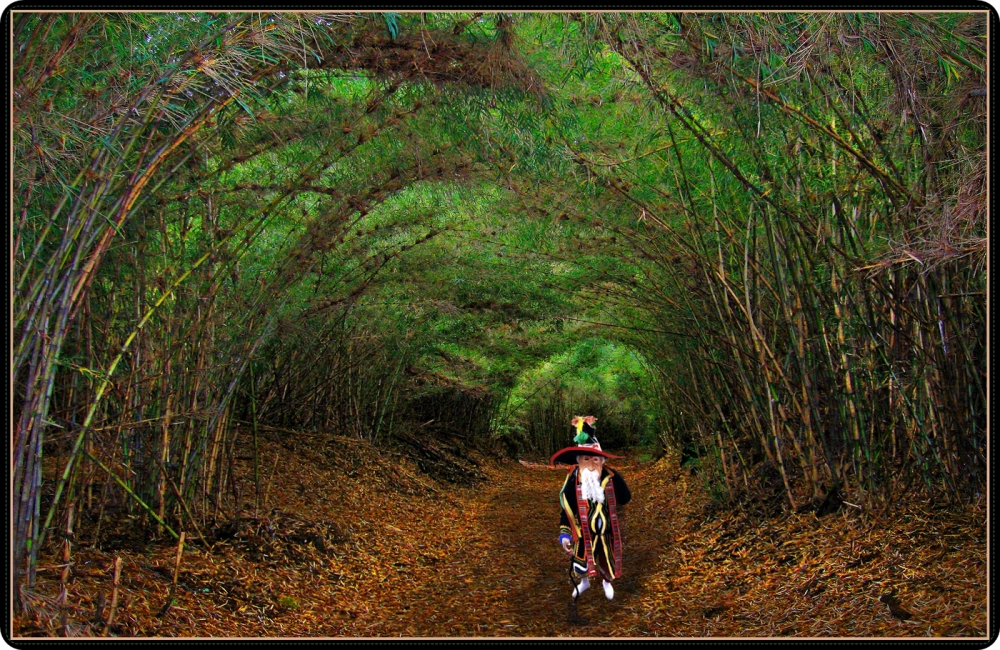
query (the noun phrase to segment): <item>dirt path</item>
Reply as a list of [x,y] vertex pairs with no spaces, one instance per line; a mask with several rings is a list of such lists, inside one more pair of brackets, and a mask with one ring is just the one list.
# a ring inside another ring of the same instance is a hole
[[[705,519],[707,500],[699,478],[679,469],[668,457],[657,463],[616,462],[632,489],[633,501],[623,508],[624,576],[616,582],[615,600],[608,602],[598,587],[581,596],[576,611],[588,624],[572,625],[567,558],[557,545],[559,491],[565,472],[510,463],[485,468],[489,478],[474,489],[439,486],[439,492],[407,500],[405,508],[381,506],[388,518],[382,525],[394,533],[393,547],[378,546],[378,529],[360,530],[374,564],[384,571],[376,588],[371,580],[357,586],[368,610],[345,627],[327,628],[330,635],[478,637],[487,636],[546,637],[557,636],[614,637],[774,637],[968,636],[985,633],[985,530],[982,507],[930,509],[915,503],[887,518],[859,519],[851,509],[820,519],[807,512],[768,519],[730,510]],[[880,598],[895,593],[908,616],[897,618]],[[323,633],[313,627],[300,633]]]
[[[577,613],[587,624],[571,624],[569,562],[557,544],[559,513],[557,495],[565,476],[564,470],[531,469],[510,462],[477,489],[456,494],[453,506],[434,517],[393,524],[419,539],[438,539],[445,557],[438,563],[417,563],[401,583],[409,601],[389,611],[381,610],[379,620],[370,630],[374,636],[549,636],[573,635],[594,636],[635,628],[633,618],[643,589],[643,580],[663,558],[673,531],[668,508],[653,528],[647,511],[656,508],[645,489],[648,467],[641,469],[634,462],[617,465],[633,486],[633,502],[621,509],[624,550],[624,576],[615,582],[615,600],[608,601],[599,587],[584,593],[578,602]],[[458,538],[451,541],[449,531],[459,531]],[[669,504],[669,494],[661,505]]]
[[[327,448],[304,441],[295,447],[262,446],[275,474],[269,478],[266,504],[255,517],[247,506],[239,533],[216,540],[210,549],[195,542],[185,547],[175,601],[165,612],[177,550],[169,538],[153,543],[126,542],[131,523],[106,527],[106,542],[93,549],[87,531],[80,531],[68,587],[70,634],[128,637],[629,637],[974,637],[986,635],[986,548],[985,503],[960,507],[902,504],[888,517],[860,517],[852,509],[819,519],[808,513],[787,513],[771,518],[724,511],[708,518],[699,478],[688,475],[667,458],[657,463],[615,462],[632,489],[633,501],[622,509],[624,576],[615,582],[615,599],[608,602],[599,586],[581,595],[576,612],[588,623],[571,625],[569,565],[557,542],[559,512],[557,497],[565,472],[510,462],[481,465],[487,478],[475,487],[461,488],[427,479],[403,458],[391,458],[364,445],[343,443]],[[15,620],[15,637],[60,635],[58,548],[43,562],[29,612]],[[117,556],[122,562],[119,609],[110,630],[99,624],[111,595],[111,569]],[[891,594],[906,616],[897,616],[881,598]],[[250,464],[238,470],[249,476]]]

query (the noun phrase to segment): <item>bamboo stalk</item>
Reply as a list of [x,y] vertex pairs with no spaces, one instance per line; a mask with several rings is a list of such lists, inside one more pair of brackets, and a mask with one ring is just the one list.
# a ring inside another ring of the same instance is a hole
[[259,517],[260,496],[259,457],[258,432],[257,403],[256,384],[252,364],[249,369],[249,377],[250,385],[249,398],[251,405],[252,427],[253,463],[254,499],[254,516]]
[[63,567],[60,576],[60,591],[58,600],[60,612],[60,624],[62,637],[69,637],[68,611],[69,612],[67,585],[69,578],[72,564],[71,559],[71,545],[73,534],[73,526],[74,504],[70,503],[67,508],[65,531],[65,537],[63,545],[62,558]]
[[186,533],[182,531],[179,536],[171,585],[169,591],[166,601],[159,611],[157,616],[162,617],[168,613],[170,608],[173,603],[175,597],[180,567]]
[[112,479],[150,516],[166,530],[172,537],[177,538],[178,534],[160,518],[152,508],[147,504],[129,487],[127,483],[95,457],[91,456],[91,459]]
[[112,594],[107,621],[104,626],[104,636],[107,636],[114,621],[117,610],[119,595],[121,565],[122,561],[120,556],[116,556],[113,565]]

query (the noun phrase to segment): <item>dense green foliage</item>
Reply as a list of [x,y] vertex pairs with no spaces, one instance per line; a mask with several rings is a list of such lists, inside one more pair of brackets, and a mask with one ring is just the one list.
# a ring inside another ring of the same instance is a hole
[[[232,517],[258,496],[241,493],[232,479],[233,458],[249,454],[259,472],[258,436],[309,430],[388,444],[396,437],[437,433],[485,443],[511,454],[544,457],[570,441],[572,415],[594,414],[606,448],[671,445],[699,464],[720,499],[752,494],[798,507],[836,484],[862,502],[913,489],[952,499],[972,497],[985,486],[986,12],[926,14],[463,14],[62,14],[8,13],[14,34],[13,229],[15,566],[31,580],[37,549],[70,503],[100,521],[115,502],[145,519],[152,535]],[[59,467],[42,472],[42,459],[52,452]]]
[[547,457],[571,443],[567,438],[564,425],[580,413],[599,413],[600,440],[604,448],[619,450],[645,445],[650,446],[657,441],[655,401],[649,391],[651,384],[646,367],[633,349],[599,338],[587,337],[565,352],[551,357],[543,363],[523,373],[518,383],[508,394],[497,433],[510,439],[521,447],[538,452]]

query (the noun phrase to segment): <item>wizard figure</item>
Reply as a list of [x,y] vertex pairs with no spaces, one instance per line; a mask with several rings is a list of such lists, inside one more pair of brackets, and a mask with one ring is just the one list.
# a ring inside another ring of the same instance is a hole
[[601,576],[606,597],[611,600],[615,594],[611,582],[622,574],[622,549],[618,509],[629,502],[631,493],[621,474],[605,466],[606,458],[623,458],[603,451],[596,437],[595,416],[576,416],[571,421],[576,430],[575,445],[558,451],[552,456],[550,464],[574,465],[565,480],[559,496],[561,506],[559,544],[570,555],[574,574],[583,577],[571,593],[574,600],[590,587],[590,579]]

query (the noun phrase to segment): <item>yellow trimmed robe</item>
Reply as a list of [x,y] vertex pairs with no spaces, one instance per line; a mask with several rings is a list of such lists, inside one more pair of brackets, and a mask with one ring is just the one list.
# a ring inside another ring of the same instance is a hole
[[[567,476],[560,493],[560,537],[567,536],[572,538],[574,553],[572,562],[574,571],[581,574],[588,574],[588,564],[595,566],[604,579],[610,581],[620,576],[620,569],[616,572],[615,567],[621,565],[621,549],[620,530],[616,531],[612,525],[612,508],[607,497],[607,486],[612,486],[615,499],[615,509],[629,502],[631,494],[626,482],[619,473],[606,467],[602,468],[600,483],[606,494],[605,503],[587,501],[587,521],[590,532],[591,550],[591,558],[586,557],[585,542],[581,527],[577,498],[577,487],[579,480],[579,467],[575,467]],[[615,549],[618,549],[618,558],[615,557]]]

